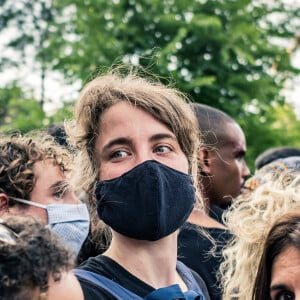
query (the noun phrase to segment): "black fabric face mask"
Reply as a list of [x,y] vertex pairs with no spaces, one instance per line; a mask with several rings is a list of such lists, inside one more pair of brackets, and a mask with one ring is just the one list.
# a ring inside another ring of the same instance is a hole
[[195,202],[195,190],[191,176],[171,168],[154,160],[150,160],[142,163],[120,177],[104,181],[98,181],[95,192],[97,203],[97,211],[100,218],[115,231],[125,236],[140,240],[156,241],[174,232],[186,221],[194,206]]

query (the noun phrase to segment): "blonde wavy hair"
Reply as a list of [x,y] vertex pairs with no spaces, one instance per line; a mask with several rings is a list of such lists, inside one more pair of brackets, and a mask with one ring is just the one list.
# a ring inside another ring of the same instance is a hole
[[234,202],[229,210],[224,215],[225,224],[232,233],[234,237],[227,247],[224,248],[223,253],[224,260],[220,267],[220,279],[223,292],[223,299],[227,300],[231,299],[248,300],[252,299],[254,283],[258,268],[260,258],[262,255],[264,242],[270,229],[274,223],[281,215],[294,209],[300,209],[300,175],[296,172],[285,172],[279,177],[274,178],[271,173],[265,183],[249,194],[247,198],[241,196]]

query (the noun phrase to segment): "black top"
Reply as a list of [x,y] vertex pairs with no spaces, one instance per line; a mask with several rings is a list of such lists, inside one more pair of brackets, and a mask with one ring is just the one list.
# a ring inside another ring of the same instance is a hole
[[178,259],[195,271],[202,277],[206,284],[211,300],[218,300],[222,299],[221,291],[218,287],[218,281],[217,283],[216,273],[222,260],[221,257],[221,250],[231,238],[232,236],[227,230],[215,228],[204,228],[216,242],[216,251],[214,255],[209,252],[213,245],[211,241],[201,233],[200,228],[196,225],[189,223],[185,223],[181,229],[178,239]]
[[217,221],[222,224],[224,224],[222,217],[224,210],[221,208],[215,205],[212,205],[210,208],[209,212],[209,216],[216,220]]
[[[130,273],[120,265],[113,260],[107,257],[102,255],[97,255],[99,256],[89,258],[88,260],[83,263],[77,268],[82,269],[96,273],[104,276],[114,281],[130,291],[143,298],[155,289],[149,285],[136,277]],[[98,300],[102,299],[113,300],[117,299],[107,291],[101,287],[97,286],[91,282],[81,278],[78,278],[82,288],[85,300]],[[193,271],[192,272],[206,299],[209,300],[207,289],[203,280],[199,277],[200,276]]]

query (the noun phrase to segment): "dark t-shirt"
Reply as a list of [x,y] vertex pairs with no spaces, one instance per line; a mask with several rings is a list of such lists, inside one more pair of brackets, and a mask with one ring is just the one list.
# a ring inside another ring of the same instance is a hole
[[217,283],[216,273],[222,260],[221,257],[221,250],[231,238],[232,236],[227,230],[215,228],[204,228],[216,242],[216,251],[214,255],[209,252],[213,245],[211,241],[208,238],[201,234],[200,228],[196,225],[189,223],[185,223],[180,231],[178,239],[178,259],[190,268],[197,272],[202,277],[206,284],[211,300],[218,300],[222,299],[221,291],[218,287],[218,281]]
[[[117,263],[111,259],[107,257],[102,255],[98,255],[98,256],[90,258],[79,266],[78,268],[96,273],[104,276],[114,281],[130,291],[143,298],[155,289],[149,285],[136,277],[130,273]],[[96,285],[82,278],[78,278],[80,283],[83,290],[85,300],[98,300],[102,299],[109,300],[116,300],[116,298],[103,288]],[[203,280],[196,273],[192,271],[193,274],[206,299],[209,300],[208,292],[205,284]]]
[[224,210],[219,207],[215,205],[212,205],[210,208],[209,212],[209,216],[216,220],[217,221],[222,224],[224,224],[222,217]]

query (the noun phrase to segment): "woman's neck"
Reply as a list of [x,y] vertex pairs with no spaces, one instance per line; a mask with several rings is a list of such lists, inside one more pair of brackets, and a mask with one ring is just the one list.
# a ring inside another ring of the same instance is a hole
[[181,286],[182,290],[186,290],[185,284],[176,271],[177,251],[177,232],[157,241],[142,241],[129,238],[126,237],[114,232],[111,244],[108,250],[103,255],[107,256],[115,261],[133,275],[155,288],[165,287],[176,283]]

